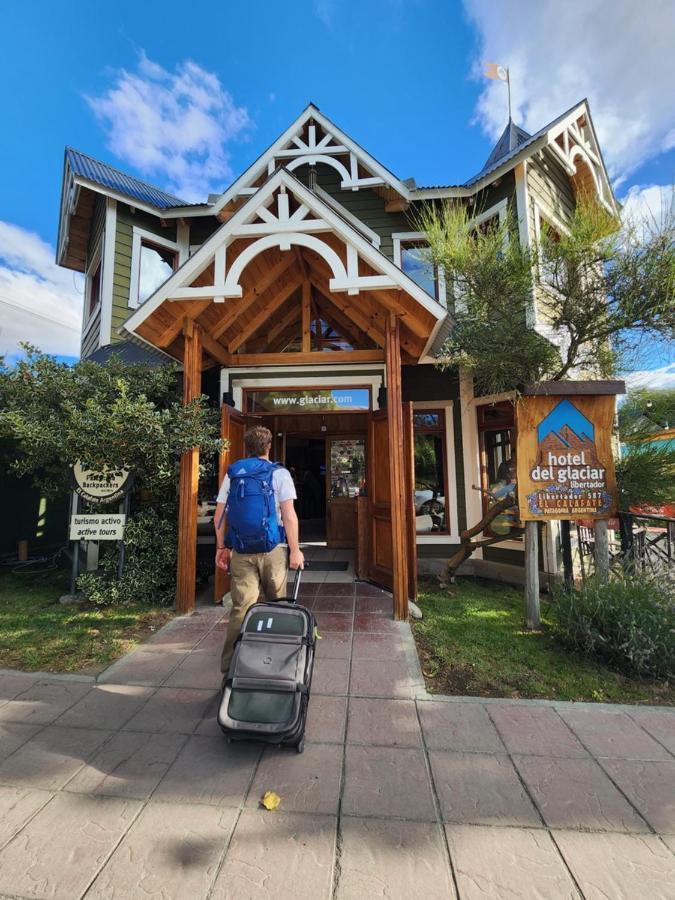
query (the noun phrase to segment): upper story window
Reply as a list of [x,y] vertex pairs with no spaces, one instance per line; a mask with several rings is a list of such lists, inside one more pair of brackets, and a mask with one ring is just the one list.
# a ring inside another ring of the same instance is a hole
[[134,307],[139,305],[155,292],[178,267],[178,247],[176,243],[134,227],[133,234],[131,277],[129,305]]
[[99,258],[94,270],[90,275],[88,301],[88,317],[91,316],[100,302],[101,284],[101,262]]
[[428,243],[420,233],[393,234],[394,250],[394,261],[404,273],[410,277],[417,285],[445,306],[445,285],[443,274],[435,264],[429,259],[428,250]]

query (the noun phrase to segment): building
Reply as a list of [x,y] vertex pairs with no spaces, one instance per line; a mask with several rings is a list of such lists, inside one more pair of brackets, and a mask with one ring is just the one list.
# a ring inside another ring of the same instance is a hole
[[[401,180],[311,104],[225,192],[192,205],[72,149],[66,149],[57,262],[87,275],[81,355],[99,358],[116,345],[125,356],[175,359],[183,365],[185,400],[199,392],[204,372],[222,403],[222,429],[236,458],[247,422],[265,420],[275,434],[274,456],[295,469],[301,489],[300,516],[332,546],[355,548],[358,573],[393,589],[395,615],[406,616],[408,595],[415,593],[415,574],[448,557],[462,530],[481,519],[483,494],[512,454],[514,420],[509,397],[474,397],[471,379],[457,371],[439,371],[433,360],[453,324],[442,272],[434,271],[422,255],[423,237],[412,224],[422,203],[446,199],[468,205],[478,226],[514,215],[520,240],[529,246],[538,240],[542,224],[563,232],[579,195],[590,191],[612,212],[618,211],[585,100],[531,136],[510,121],[479,174],[460,186],[418,187],[413,179]],[[193,605],[198,486],[196,450],[184,456],[181,467],[178,590],[179,609]],[[522,543],[506,536],[503,542],[476,554],[470,564],[477,572],[521,563]],[[547,571],[558,570],[557,535],[548,528],[541,565]],[[533,298],[532,322],[545,329]]]

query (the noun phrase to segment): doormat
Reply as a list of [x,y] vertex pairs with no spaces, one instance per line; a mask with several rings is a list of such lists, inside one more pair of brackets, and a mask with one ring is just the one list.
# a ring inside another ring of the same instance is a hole
[[308,570],[313,571],[347,571],[349,567],[349,561],[316,561],[310,558],[308,561]]

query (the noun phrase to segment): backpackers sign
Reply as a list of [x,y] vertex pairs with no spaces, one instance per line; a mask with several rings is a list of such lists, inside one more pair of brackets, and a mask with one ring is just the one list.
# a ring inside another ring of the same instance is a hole
[[519,401],[517,409],[517,475],[520,519],[524,520],[605,519],[617,512],[616,484],[611,444],[611,437],[615,412],[615,395],[525,396]]

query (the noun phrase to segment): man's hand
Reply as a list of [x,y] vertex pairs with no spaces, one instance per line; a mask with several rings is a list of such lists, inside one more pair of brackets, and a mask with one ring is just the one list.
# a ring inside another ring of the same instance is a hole
[[298,550],[291,550],[289,558],[289,565],[290,569],[295,570],[300,569],[304,569],[304,556],[301,550],[297,549]]
[[218,550],[217,548],[215,560],[217,567],[227,572],[229,571],[231,556],[231,550],[227,548],[223,548]]

